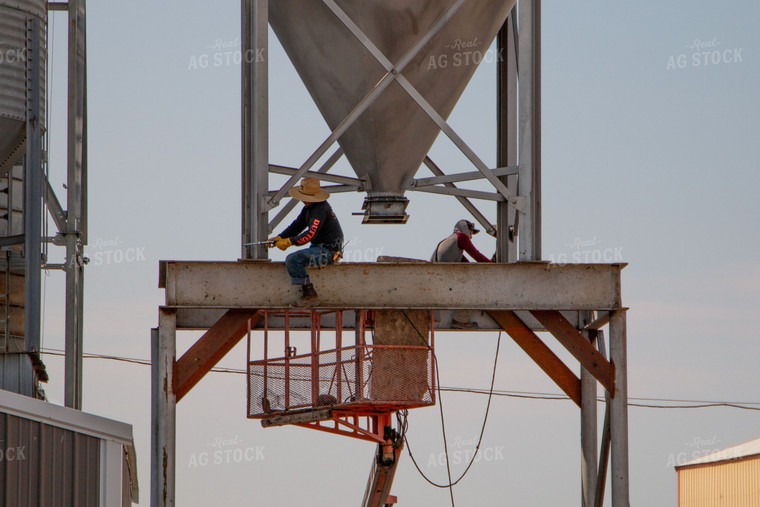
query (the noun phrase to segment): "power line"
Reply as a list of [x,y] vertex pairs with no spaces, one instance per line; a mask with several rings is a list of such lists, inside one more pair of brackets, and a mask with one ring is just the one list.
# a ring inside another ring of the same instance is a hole
[[[722,407],[746,410],[760,411],[760,402],[713,400],[701,400],[643,397],[629,397],[628,406],[640,408],[669,409],[693,409]],[[558,393],[551,393],[524,391],[494,390],[493,396],[540,400],[554,400],[565,401],[570,399],[566,396]],[[89,353],[84,353],[83,358],[90,359],[110,360],[134,364],[151,366],[151,360],[112,355]],[[489,395],[490,390],[464,387],[445,387],[441,386],[439,391],[448,392],[456,392],[470,394]],[[237,374],[244,375],[248,373],[244,369],[215,367],[209,371],[215,373]],[[54,356],[65,356],[65,352],[61,349],[43,348],[40,354]],[[640,403],[646,401],[680,403],[677,405],[668,405]],[[602,397],[598,401],[605,401]]]
[[[629,397],[629,406],[648,408],[704,408],[708,407],[721,406],[751,410],[760,410],[760,403],[756,402],[701,400],[686,400],[663,398],[649,398]],[[495,390],[492,395],[497,396],[546,400],[569,400],[569,397],[559,394],[545,393],[504,391]],[[488,390],[470,388],[450,387],[441,387],[440,391],[456,392],[472,394],[488,395],[492,392]],[[631,403],[632,399],[634,401],[653,401],[683,403],[687,403],[691,405],[656,405],[640,403]],[[599,396],[598,401],[604,401],[604,398]]]

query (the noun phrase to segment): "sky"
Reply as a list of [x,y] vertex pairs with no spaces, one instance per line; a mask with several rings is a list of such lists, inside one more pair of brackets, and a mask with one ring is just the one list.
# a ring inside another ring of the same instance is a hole
[[[623,299],[628,311],[629,396],[636,398],[729,401],[758,404],[760,332],[755,314],[760,292],[760,211],[755,194],[760,186],[759,99],[760,5],[753,1],[575,2],[543,2],[543,188],[543,259],[559,262],[611,260],[629,263],[623,272]],[[236,260],[240,252],[240,66],[233,60],[240,40],[239,2],[133,1],[128,8],[113,1],[88,3],[89,179],[89,263],[85,276],[85,352],[149,359],[151,334],[164,293],[158,289],[158,260]],[[297,428],[265,429],[245,416],[245,376],[212,372],[177,407],[177,505],[356,505],[363,493],[375,449],[372,444]],[[579,411],[570,401],[494,397],[478,461],[454,490],[456,505],[501,506],[567,505],[580,501]],[[677,492],[675,464],[760,437],[760,411],[724,407],[682,409],[632,407],[628,410],[632,505],[675,506]],[[459,218],[470,218],[454,199],[412,194],[406,226],[360,226],[362,193],[330,198],[351,244],[347,261],[373,261],[379,254],[426,258]],[[83,410],[133,424],[143,506],[150,501],[150,367],[101,359],[85,359]],[[270,34],[270,160],[277,165],[299,166],[330,133],[274,36]],[[435,342],[443,386],[489,388],[498,333],[439,333]],[[495,165],[495,63],[482,63],[448,121],[490,167]],[[65,14],[51,13],[50,174],[60,197],[65,176]],[[481,429],[487,397],[446,392],[442,397],[453,476],[458,477]],[[436,482],[446,482],[439,407],[414,410],[410,415],[409,444],[422,471]],[[506,335],[501,337],[495,384],[497,390],[556,394],[559,390]],[[427,485],[405,452],[392,490],[402,505],[449,506],[449,491]],[[63,349],[64,275],[55,271],[44,278],[44,348]],[[448,172],[474,170],[442,135],[430,154]],[[46,389],[51,402],[63,404],[63,359],[45,355],[51,380]],[[220,365],[244,369],[246,350],[241,343]],[[183,332],[176,337],[179,352],[190,346],[199,333]],[[495,242],[483,233],[473,240],[490,257]],[[577,365],[549,339],[547,343],[577,371]],[[351,168],[342,160],[334,172],[351,176]],[[51,262],[62,258],[62,249],[51,248]],[[495,221],[495,206],[480,208]]]

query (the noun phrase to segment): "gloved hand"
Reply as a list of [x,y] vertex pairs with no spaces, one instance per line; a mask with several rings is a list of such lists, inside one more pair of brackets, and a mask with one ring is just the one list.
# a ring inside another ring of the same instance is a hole
[[278,240],[277,240],[275,244],[276,247],[281,250],[284,251],[292,245],[290,238],[282,238]]
[[270,238],[266,241],[268,241],[267,247],[269,248],[273,248],[276,246],[276,242],[282,239],[280,236],[276,236],[271,238]]

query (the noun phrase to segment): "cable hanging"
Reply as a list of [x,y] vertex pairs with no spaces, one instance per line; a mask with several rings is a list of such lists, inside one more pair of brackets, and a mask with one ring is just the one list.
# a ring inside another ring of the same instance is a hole
[[[438,390],[438,399],[441,415],[441,420],[444,442],[444,448],[446,459],[449,478],[449,484],[438,484],[428,478],[421,469],[413,456],[411,448],[404,432],[404,440],[411,459],[415,467],[425,480],[432,485],[439,488],[449,488],[450,490],[464,478],[474,463],[481,445],[488,419],[494,388],[501,338],[501,331],[498,337],[493,369],[489,396],[482,426],[478,442],[472,457],[469,463],[464,471],[456,481],[452,481],[449,466],[448,447],[446,441],[445,426],[441,396],[440,379],[437,360],[434,355]],[[453,503],[453,492],[452,494],[452,505]]]

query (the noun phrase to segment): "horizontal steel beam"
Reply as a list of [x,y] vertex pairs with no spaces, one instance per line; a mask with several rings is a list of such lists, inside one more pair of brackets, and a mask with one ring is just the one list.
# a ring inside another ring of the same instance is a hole
[[487,200],[498,202],[505,202],[507,199],[502,195],[498,193],[473,190],[440,186],[425,186],[421,187],[413,187],[408,190],[413,191],[422,192],[446,195],[459,196],[476,199]]
[[609,323],[610,319],[610,312],[600,312],[600,315],[593,321],[583,327],[584,330],[598,330],[605,326]]
[[[364,187],[365,181],[358,178],[324,173],[316,171],[308,171],[302,177],[309,177],[324,181],[332,182],[342,184]],[[299,169],[276,165],[269,165],[269,173],[278,174],[291,176],[296,173]],[[276,192],[272,192],[272,196],[276,194]]]
[[0,237],[0,247],[3,247],[17,245],[23,245],[25,242],[25,235],[20,233],[19,235],[15,235]]
[[[176,314],[177,330],[183,330],[204,331],[210,329],[228,310],[221,308],[178,308]],[[478,327],[466,332],[489,332],[501,330],[501,326],[490,317],[486,311],[475,311],[470,313],[470,322],[476,323]],[[461,332],[461,329],[453,328],[451,324],[455,310],[440,310],[435,312],[435,332],[441,332],[450,331]],[[294,330],[310,330],[312,325],[310,316],[290,316],[289,329]],[[518,316],[533,332],[543,332],[547,330],[528,312],[517,311]],[[284,331],[284,318],[280,315],[269,314],[268,329],[272,331]],[[335,330],[335,313],[326,313],[321,316],[320,325],[322,330]],[[355,329],[354,311],[344,310],[342,318],[342,329],[347,330]],[[565,311],[561,314],[572,323],[578,322],[579,311]],[[263,318],[253,325],[253,330],[261,330],[265,327]]]
[[320,409],[306,410],[294,413],[278,415],[271,417],[262,419],[261,424],[263,428],[288,425],[308,423],[333,419],[333,412],[331,408],[322,408]]
[[[530,262],[510,264],[468,263],[421,263],[417,264],[346,263],[310,270],[310,276],[322,302],[320,307],[335,309],[418,309],[607,310],[622,308],[620,292],[620,273],[625,264],[579,264],[557,265],[541,262]],[[166,307],[275,309],[288,307],[298,298],[299,288],[291,285],[284,263],[256,262],[193,262],[168,261],[162,264],[161,276],[166,292]]]
[[[358,192],[363,190],[362,187],[352,184],[342,184],[340,185],[333,185],[323,186],[320,188],[331,194],[337,193],[354,192]],[[270,191],[266,194],[269,196],[275,195],[276,191]],[[299,201],[296,200],[297,205]]]
[[[420,187],[454,182],[469,181],[486,178],[479,170],[470,172],[425,178],[414,179],[410,181],[408,187],[410,188],[414,187],[418,188]],[[490,170],[492,174],[497,177],[518,174],[518,167],[502,167]]]
[[48,11],[68,11],[69,9],[69,3],[67,2],[49,2],[48,5]]

